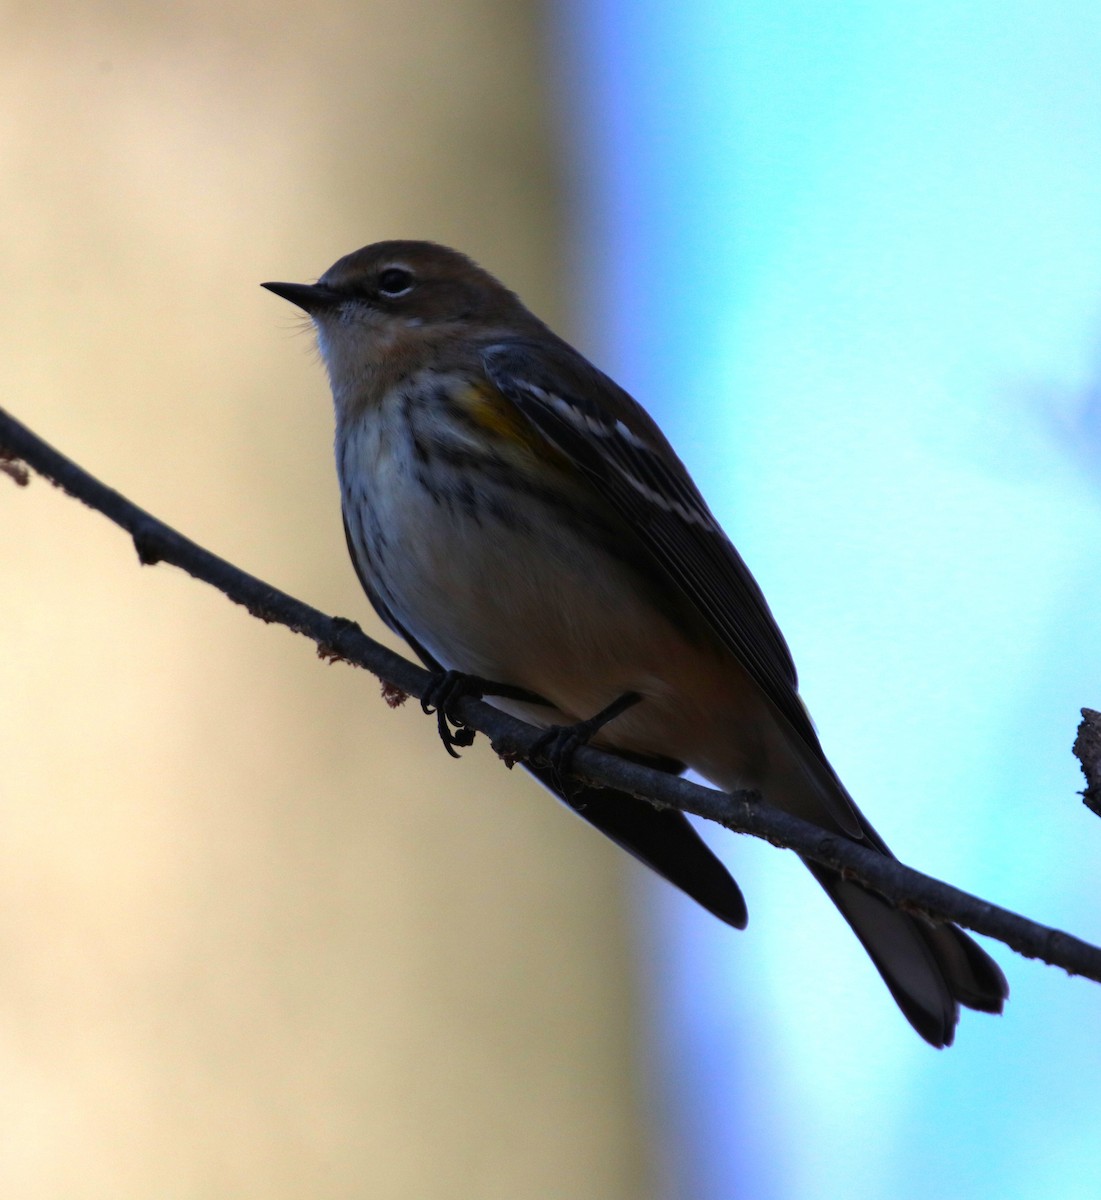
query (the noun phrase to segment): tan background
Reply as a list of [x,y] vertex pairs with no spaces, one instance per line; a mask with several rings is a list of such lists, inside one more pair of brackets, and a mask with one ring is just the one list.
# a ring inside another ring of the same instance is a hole
[[[634,1047],[639,1038],[623,891],[624,861],[518,774],[508,775],[481,749],[452,765],[418,712],[386,710],[369,676],[318,662],[307,642],[261,624],[171,568],[141,569],[125,536],[38,480],[25,493],[0,480],[0,1197],[417,1197],[642,1197],[651,1174]],[[323,376],[288,307],[256,286],[262,279],[313,279],[336,257],[377,237],[428,236],[461,246],[500,274],[565,332],[571,332],[561,260],[565,206],[545,86],[547,45],[532,6],[510,0],[289,4],[231,2],[166,6],[39,3],[6,8],[0,40],[0,403],[111,484],[211,548],[320,607],[375,625],[344,555],[330,455],[331,421]]]

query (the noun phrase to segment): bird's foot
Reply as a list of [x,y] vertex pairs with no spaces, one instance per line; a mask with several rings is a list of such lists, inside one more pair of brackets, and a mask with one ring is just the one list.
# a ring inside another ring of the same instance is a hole
[[618,716],[642,700],[641,694],[632,691],[625,693],[592,717],[568,726],[549,726],[532,747],[527,756],[530,759],[543,761],[550,768],[552,780],[556,788],[568,795],[574,789],[568,777],[573,757],[580,747],[587,744],[597,732]]
[[451,707],[462,697],[481,698],[492,696],[546,705],[547,701],[526,689],[453,670],[440,670],[433,675],[420,701],[422,711],[426,714],[435,713],[440,738],[447,752],[454,758],[460,757],[457,748],[469,747],[473,742],[476,731],[461,724],[451,713]]

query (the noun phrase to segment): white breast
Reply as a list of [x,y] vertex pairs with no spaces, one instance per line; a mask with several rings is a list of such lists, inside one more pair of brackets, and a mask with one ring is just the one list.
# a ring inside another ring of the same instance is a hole
[[[470,431],[443,424],[426,405],[418,406],[415,430],[430,459],[418,455],[407,418],[402,420],[400,396],[394,395],[338,437],[337,458],[345,511],[355,542],[361,536],[368,546],[366,572],[397,620],[445,666],[533,688],[535,679],[578,674],[581,663],[597,670],[630,655],[633,633],[654,619],[640,599],[638,584],[624,565],[598,562],[588,541],[545,502],[487,476],[472,480],[470,469],[457,466],[442,448],[459,452]],[[609,615],[616,637],[608,637]]]

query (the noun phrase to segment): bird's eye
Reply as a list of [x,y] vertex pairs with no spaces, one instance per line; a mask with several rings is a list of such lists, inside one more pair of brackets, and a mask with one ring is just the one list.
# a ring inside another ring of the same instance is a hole
[[382,271],[378,278],[378,288],[381,295],[392,298],[403,295],[412,289],[414,278],[412,273],[407,269],[396,267],[391,267]]

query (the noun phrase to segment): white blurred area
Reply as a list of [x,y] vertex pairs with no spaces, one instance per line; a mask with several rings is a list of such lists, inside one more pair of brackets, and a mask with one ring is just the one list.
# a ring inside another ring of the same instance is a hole
[[[632,1047],[638,1032],[618,855],[481,747],[452,764],[414,704],[391,713],[366,674],[319,662],[309,642],[259,622],[171,567],[141,568],[125,534],[37,479],[24,491],[0,476],[0,1195],[11,1200],[174,1197],[635,1198],[648,1194],[650,1170]],[[1,405],[112,486],[233,562],[320,607],[379,631],[345,557],[331,457],[331,418],[324,376],[295,315],[258,282],[314,279],[339,255],[384,236],[432,237],[470,251],[569,334],[560,264],[563,207],[534,6],[503,1],[278,5],[234,2],[164,6],[50,2],[7,9],[0,46]]]

